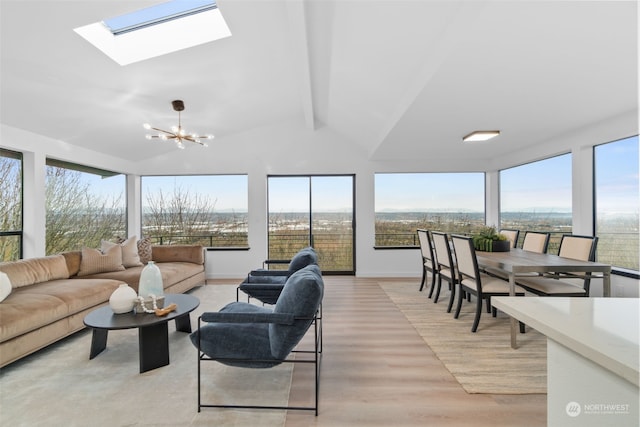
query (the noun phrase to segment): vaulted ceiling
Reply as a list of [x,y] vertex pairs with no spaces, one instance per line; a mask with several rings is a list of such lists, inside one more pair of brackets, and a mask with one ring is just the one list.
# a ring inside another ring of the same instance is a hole
[[155,3],[150,1],[60,1],[1,0],[0,123],[136,162],[176,149],[168,144],[148,150],[141,125],[146,121],[165,128],[177,121],[169,101],[182,98],[187,106],[181,117],[186,128],[216,134],[216,144],[232,138],[235,134],[276,124],[296,122],[313,131],[326,127],[353,143],[372,160],[401,160],[428,155],[451,159],[463,153],[462,136],[476,129],[501,129],[502,135],[491,144],[484,144],[478,154],[488,157],[544,143],[580,128],[638,110],[638,6],[636,1],[548,1],[256,0],[218,0],[218,5],[233,35],[229,38],[122,67],[78,36],[72,29]]

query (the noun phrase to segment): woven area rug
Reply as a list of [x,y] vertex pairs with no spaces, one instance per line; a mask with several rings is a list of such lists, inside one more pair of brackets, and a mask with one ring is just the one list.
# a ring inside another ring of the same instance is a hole
[[[189,334],[175,331],[175,322],[169,322],[170,365],[139,374],[138,339],[136,330],[109,331],[107,349],[92,360],[88,359],[92,334],[88,330],[78,333],[24,359],[0,370],[0,426],[179,426],[199,425],[216,426],[284,426],[286,411],[240,410],[205,408],[197,413],[197,351],[189,339]],[[213,362],[203,364],[203,402],[282,405],[288,402],[292,369],[291,364],[285,364],[269,369],[246,369],[229,367]],[[204,311],[215,311],[235,299],[235,285],[207,285],[195,289],[190,293],[199,298],[202,304],[191,314],[192,329],[196,329],[198,315]]]
[[458,320],[453,318],[453,313],[446,313],[449,296],[448,291],[443,291],[437,304],[428,298],[428,289],[418,292],[419,282],[399,282],[379,283],[389,297],[402,312],[445,366],[468,393],[519,394],[546,393],[546,337],[527,326],[525,334],[518,334],[518,350],[510,349],[510,332],[508,316],[499,312],[495,319],[484,310],[476,334],[470,331],[475,313],[475,301],[464,303]]

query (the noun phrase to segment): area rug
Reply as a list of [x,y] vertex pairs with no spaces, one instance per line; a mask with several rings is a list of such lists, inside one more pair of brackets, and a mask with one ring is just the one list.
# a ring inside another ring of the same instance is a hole
[[379,284],[384,291],[405,316],[445,366],[468,393],[517,394],[546,393],[546,337],[527,326],[525,334],[517,334],[518,350],[510,347],[510,324],[508,316],[499,312],[497,317],[493,318],[490,313],[483,312],[476,334],[470,331],[475,313],[475,301],[464,303],[459,318],[454,320],[453,313],[446,313],[449,295],[446,291],[437,304],[427,298],[428,290],[418,291],[419,283],[399,281]]
[[[89,361],[91,334],[88,330],[76,334],[26,358],[0,370],[0,425],[23,426],[184,426],[192,425],[223,426],[284,426],[286,411],[240,410],[205,408],[197,413],[197,351],[190,341],[188,334],[176,331],[174,322],[169,323],[170,365],[139,374],[138,339],[136,330],[109,331],[106,351]],[[285,364],[269,369],[246,369],[229,367],[213,362],[203,364],[203,402],[281,405],[288,403],[292,369],[291,364]],[[190,293],[200,299],[201,304],[191,315],[192,328],[196,329],[198,315],[204,311],[214,311],[235,299],[235,285],[207,285],[195,289]]]

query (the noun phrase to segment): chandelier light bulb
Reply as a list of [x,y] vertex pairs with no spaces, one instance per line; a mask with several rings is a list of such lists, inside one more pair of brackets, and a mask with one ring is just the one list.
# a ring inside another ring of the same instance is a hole
[[144,123],[143,126],[144,129],[150,130],[152,128],[150,124],[148,123]]
[[163,140],[167,140],[169,138],[164,134],[159,134],[158,137]]
[[214,139],[214,135],[210,134],[209,134],[205,136],[207,137],[205,138],[210,139]]
[[182,144],[182,140],[178,140],[177,139],[176,144],[179,149],[185,149],[185,147],[183,143]]
[[171,131],[174,133],[178,133],[180,129],[179,127],[174,125],[175,126],[171,126]]
[[148,134],[146,136],[145,134],[145,138],[148,140],[150,140],[154,137],[153,136]]

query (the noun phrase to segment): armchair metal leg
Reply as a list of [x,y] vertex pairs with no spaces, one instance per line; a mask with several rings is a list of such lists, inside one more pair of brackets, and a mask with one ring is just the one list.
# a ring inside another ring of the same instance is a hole
[[198,342],[197,355],[198,359],[197,364],[197,385],[198,413],[203,408],[251,409],[291,410],[303,410],[314,411],[316,417],[318,415],[319,399],[319,379],[322,342],[321,305],[319,309],[320,317],[313,320],[314,328],[314,350],[295,350],[292,352],[303,353],[314,353],[313,360],[307,359],[303,360],[291,359],[282,360],[281,362],[309,364],[314,364],[314,402],[313,406],[299,406],[255,405],[234,405],[212,404],[203,404],[201,391],[202,383],[201,377],[202,373],[201,364],[204,361],[216,361],[217,359],[208,358],[201,350],[200,340]]

